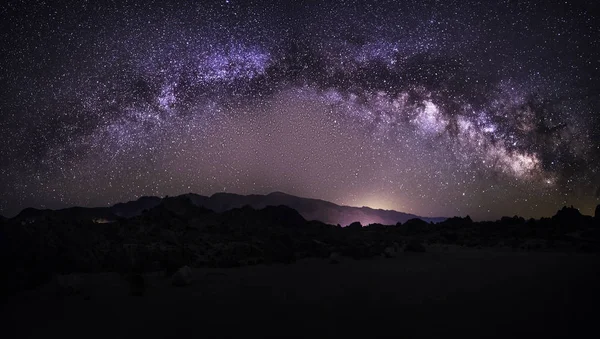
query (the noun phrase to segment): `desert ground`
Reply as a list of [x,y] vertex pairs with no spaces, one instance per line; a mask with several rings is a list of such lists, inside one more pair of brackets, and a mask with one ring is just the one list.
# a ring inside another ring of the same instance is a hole
[[495,338],[518,337],[580,337],[588,330],[597,330],[600,271],[600,256],[592,254],[536,253],[500,251],[431,249],[426,253],[401,253],[397,258],[377,258],[366,260],[344,259],[336,265],[324,259],[306,259],[290,265],[262,265],[223,269],[193,269],[193,284],[177,288],[160,273],[145,275],[148,287],[143,297],[130,296],[127,280],[115,273],[83,275],[86,286],[85,295],[57,296],[53,283],[11,298],[5,303],[4,330],[21,338],[59,337],[64,338],[91,338],[238,337],[402,337],[406,338],[439,337],[452,335]]

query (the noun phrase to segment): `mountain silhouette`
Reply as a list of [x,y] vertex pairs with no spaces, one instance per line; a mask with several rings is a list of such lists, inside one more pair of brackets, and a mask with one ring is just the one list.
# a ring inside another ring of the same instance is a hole
[[392,210],[375,209],[367,207],[355,207],[339,205],[323,200],[299,197],[280,192],[274,192],[266,195],[243,195],[228,193],[216,193],[209,197],[192,193],[184,194],[177,197],[162,198],[154,196],[144,196],[134,201],[116,204],[111,207],[99,207],[95,208],[75,207],[57,210],[43,210],[32,208],[27,208],[20,212],[15,218],[23,220],[32,220],[42,218],[55,217],[63,219],[84,220],[113,221],[119,218],[129,218],[140,215],[145,210],[149,210],[158,206],[166,199],[182,197],[188,198],[193,204],[219,213],[238,208],[249,206],[255,209],[262,209],[268,206],[286,206],[297,211],[306,220],[314,220],[329,224],[346,226],[354,222],[359,222],[363,225],[376,224],[393,225],[399,223],[404,223],[412,219],[422,219],[425,223],[434,222],[443,222],[446,218],[440,217],[424,217]]
[[403,223],[411,219],[420,219],[426,222],[443,222],[446,218],[440,217],[424,217],[392,210],[375,209],[367,207],[355,207],[339,205],[323,200],[299,197],[280,192],[274,192],[266,195],[241,195],[229,193],[216,193],[209,197],[193,194],[187,194],[194,204],[210,209],[216,212],[222,212],[234,208],[238,208],[247,205],[257,209],[261,209],[268,206],[277,206],[282,205],[287,206],[295,210],[307,220],[317,220],[329,224],[346,226],[354,222],[360,222],[363,226],[376,223],[388,225],[395,224],[399,222]]
[[70,220],[108,220],[110,221],[115,220],[119,217],[113,213],[111,207],[98,207],[94,208],[82,207],[72,207],[68,208],[56,210],[46,209],[27,208],[23,210],[16,216],[13,219],[24,221],[29,221],[46,218],[56,218]]
[[112,213],[115,215],[126,218],[135,216],[141,214],[143,210],[148,210],[152,208],[157,206],[162,200],[161,198],[154,196],[144,196],[134,201],[130,201],[125,203],[118,203],[114,205],[110,208]]

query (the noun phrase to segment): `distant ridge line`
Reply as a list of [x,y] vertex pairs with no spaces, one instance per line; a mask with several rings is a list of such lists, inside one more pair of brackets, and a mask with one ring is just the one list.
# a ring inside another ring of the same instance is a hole
[[[186,197],[194,204],[220,213],[235,208],[250,206],[257,209],[261,209],[267,206],[275,206],[284,205],[296,210],[307,220],[317,220],[329,224],[346,226],[354,222],[359,222],[363,225],[374,224],[383,224],[388,225],[405,222],[411,219],[420,219],[426,222],[442,222],[448,218],[442,217],[425,217],[393,210],[376,209],[366,206],[358,207],[339,205],[332,202],[320,199],[299,197],[279,191],[275,191],[265,195],[257,194],[244,195],[224,192],[217,192],[209,196],[205,196],[193,193],[186,193],[170,198]],[[128,218],[140,215],[143,211],[158,206],[167,196],[163,198],[155,196],[142,196],[136,200],[117,203],[109,207],[72,207],[56,210],[28,208],[23,209],[15,218],[35,218],[50,214],[57,214],[64,217],[78,219],[99,219],[114,220],[120,218]]]

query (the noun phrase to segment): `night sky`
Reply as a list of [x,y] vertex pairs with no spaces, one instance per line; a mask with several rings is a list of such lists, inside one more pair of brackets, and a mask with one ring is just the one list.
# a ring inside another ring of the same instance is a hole
[[548,216],[564,205],[574,205],[589,215],[600,199],[600,28],[595,1],[367,1],[219,1],[8,1],[0,5],[0,213],[9,217],[26,207],[105,206],[145,195],[210,194],[223,191],[244,194],[278,191],[355,206],[391,209],[427,216],[471,215],[474,219],[495,219],[503,215]]

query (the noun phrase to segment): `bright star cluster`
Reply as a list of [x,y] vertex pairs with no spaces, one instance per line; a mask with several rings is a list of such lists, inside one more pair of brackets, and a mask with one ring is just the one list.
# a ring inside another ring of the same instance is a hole
[[1,5],[0,120],[0,213],[10,217],[25,207],[103,206],[145,195],[173,195],[190,192],[208,195],[222,191],[245,194],[279,191],[351,205],[391,209],[427,216],[470,215],[477,219],[494,219],[504,215],[547,216],[563,205],[575,205],[590,214],[600,201],[600,27],[594,1],[314,1],[102,1],[8,1]]

